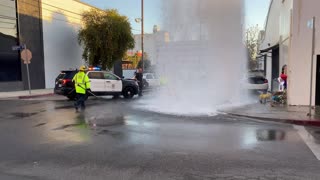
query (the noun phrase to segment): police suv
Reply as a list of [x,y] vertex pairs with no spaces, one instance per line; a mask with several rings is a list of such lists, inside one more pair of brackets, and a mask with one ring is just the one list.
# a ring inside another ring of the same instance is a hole
[[[90,80],[91,86],[90,90],[94,95],[99,96],[111,95],[116,98],[122,95],[126,98],[132,98],[133,96],[138,94],[139,91],[138,82],[132,79],[122,79],[114,74],[110,72],[101,71],[99,68],[89,68],[87,74]],[[59,95],[63,95],[67,97],[71,100],[75,99],[76,94],[72,80],[78,70],[66,70],[61,72],[55,80],[55,84],[54,93]],[[92,94],[86,93],[90,96]]]

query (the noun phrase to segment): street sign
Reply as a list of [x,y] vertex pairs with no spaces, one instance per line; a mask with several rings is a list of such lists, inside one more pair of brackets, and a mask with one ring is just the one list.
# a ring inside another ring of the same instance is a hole
[[314,25],[313,19],[309,20],[307,23],[307,27],[311,29],[313,28],[313,23]]
[[32,56],[32,52],[28,49],[23,49],[25,50],[21,51],[21,58],[24,62],[24,64],[30,64],[31,62]]
[[19,46],[12,46],[12,50],[15,51],[21,50],[25,49],[25,45],[21,45]]

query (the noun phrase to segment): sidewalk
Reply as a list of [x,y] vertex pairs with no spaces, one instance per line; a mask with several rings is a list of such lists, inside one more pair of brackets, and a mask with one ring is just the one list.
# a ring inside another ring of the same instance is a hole
[[232,115],[245,117],[254,118],[262,120],[269,121],[288,123],[299,125],[312,126],[320,126],[320,109],[318,108],[312,109],[312,117],[307,116],[310,107],[304,106],[281,106],[271,107],[270,104],[263,104],[257,103],[255,104],[247,105],[239,107],[228,108],[220,109],[220,112]]
[[28,90],[24,91],[20,91],[6,92],[0,92],[0,99],[14,98],[23,99],[33,98],[37,97],[53,95],[53,89],[40,89],[38,90],[31,90],[31,95],[29,95],[29,91]]

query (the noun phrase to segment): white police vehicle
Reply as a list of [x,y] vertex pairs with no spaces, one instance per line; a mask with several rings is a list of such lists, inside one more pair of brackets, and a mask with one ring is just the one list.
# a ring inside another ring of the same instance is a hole
[[[126,98],[132,98],[133,96],[138,94],[139,90],[138,84],[135,80],[129,79],[122,79],[116,75],[110,72],[102,71],[98,68],[90,68],[87,72],[91,85],[90,91],[97,96],[103,96],[110,95],[116,97],[122,95]],[[71,82],[73,78],[77,71],[76,70],[72,71],[62,71],[56,79],[56,85],[54,90],[55,94],[63,95],[68,97],[70,99],[74,99],[76,94],[74,90],[74,84]],[[89,96],[93,94],[88,93]]]

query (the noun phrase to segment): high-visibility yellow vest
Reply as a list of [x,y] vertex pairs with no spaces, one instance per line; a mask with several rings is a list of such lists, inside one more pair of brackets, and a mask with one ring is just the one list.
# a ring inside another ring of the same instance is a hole
[[74,82],[75,86],[76,93],[82,94],[86,94],[86,90],[89,89],[90,89],[90,82],[88,77],[85,73],[80,71],[81,72],[79,72],[74,76],[72,81]]

